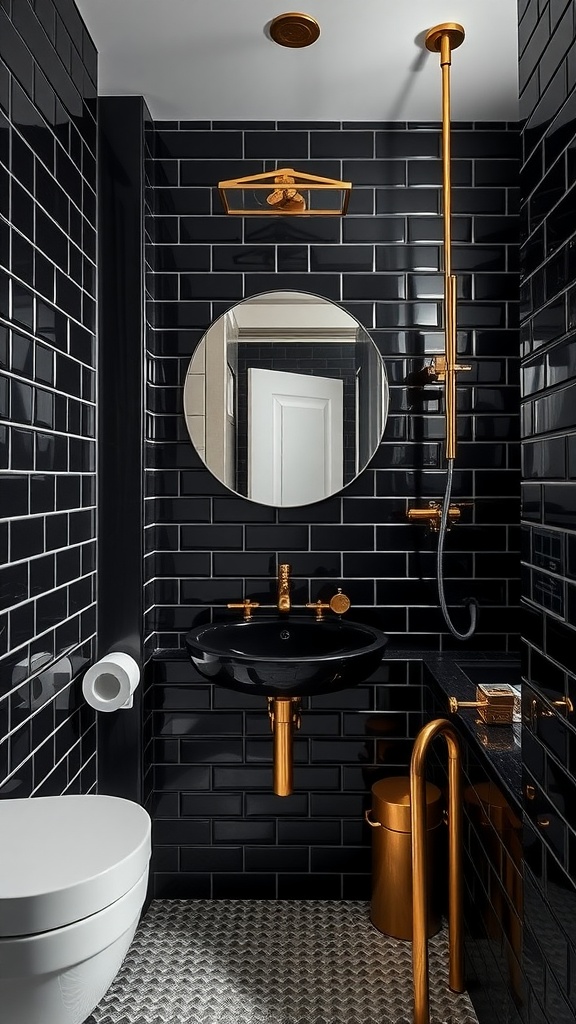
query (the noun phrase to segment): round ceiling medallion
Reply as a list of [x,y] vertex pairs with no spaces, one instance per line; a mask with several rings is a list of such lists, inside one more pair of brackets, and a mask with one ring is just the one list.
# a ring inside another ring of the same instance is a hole
[[289,47],[298,48],[309,46],[317,40],[320,34],[320,27],[317,21],[310,15],[294,12],[288,12],[277,17],[270,23],[270,37],[278,44]]

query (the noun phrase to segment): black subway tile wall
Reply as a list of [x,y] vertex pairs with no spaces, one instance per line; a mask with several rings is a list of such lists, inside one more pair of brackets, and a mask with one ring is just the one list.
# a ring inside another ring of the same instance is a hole
[[89,792],[96,784],[96,728],[94,715],[81,699],[78,676],[95,655],[96,499],[95,455],[96,161],[96,52],[72,0],[50,4],[18,0],[0,6],[0,793],[4,797]]
[[[443,349],[440,136],[438,124],[340,125],[163,122],[148,134],[151,215],[148,220],[147,549],[154,561],[145,632],[159,647],[179,647],[188,628],[221,613],[225,602],[246,596],[272,603],[276,560],[292,562],[299,604],[331,593],[336,585],[352,588],[355,618],[378,623],[388,634],[409,634],[414,645],[431,649],[455,644],[438,612],[434,563],[436,539],[420,526],[406,524],[406,507],[441,497],[444,485],[442,387],[414,387],[410,375]],[[189,359],[211,321],[244,297],[274,289],[305,290],[338,301],[368,328],[385,361],[390,383],[390,413],[382,444],[363,475],[337,496],[301,509],[273,509],[233,496],[208,473],[190,443],[182,413],[182,388]],[[518,127],[505,124],[454,127],[454,260],[460,292],[458,347],[463,360],[473,368],[459,377],[460,447],[455,476],[455,498],[466,502],[462,524],[448,537],[448,602],[461,626],[466,616],[457,607],[465,596],[477,596],[482,607],[474,647],[507,650],[518,643],[519,506],[517,203]],[[281,161],[291,161],[301,170],[352,180],[350,212],[346,218],[243,218],[224,215],[216,187],[219,179],[271,170]],[[268,540],[255,548],[253,536]]]
[[[492,749],[504,756],[515,748],[515,739],[510,728],[484,727],[477,743],[471,739],[457,714],[452,720],[459,734],[462,755],[463,783],[463,853],[466,984],[481,1024],[520,1024],[526,1005],[526,980],[522,964],[523,895],[523,840],[520,792],[513,792],[488,758]],[[427,718],[446,717],[446,693],[438,685],[429,669],[424,666],[424,700]],[[446,749],[444,744],[435,744],[430,752],[429,775],[447,792]]]
[[370,830],[363,820],[373,782],[388,776],[406,774],[413,740],[422,723],[422,662],[397,660],[384,663],[369,680],[350,690],[304,699],[301,727],[294,739],[294,793],[288,797],[275,796],[272,789],[272,739],[265,698],[244,695],[216,686],[197,674],[183,651],[158,650],[148,665],[145,698],[148,763],[147,792],[154,823],[153,892],[159,898],[368,899],[370,894]]
[[[194,624],[232,615],[224,605],[248,597],[273,605],[277,561],[292,563],[294,604],[328,597],[340,585],[353,599],[352,616],[409,640],[415,649],[453,646],[438,609],[435,576],[436,537],[406,522],[406,507],[441,497],[444,484],[442,445],[444,425],[440,387],[417,388],[412,374],[441,350],[442,240],[439,125],[205,124],[164,122],[148,132],[147,356],[146,467],[146,639],[156,653],[148,666],[145,697],[146,781],[156,828],[155,892],[159,896],[363,898],[369,894],[369,828],[361,821],[374,780],[407,771],[413,739],[421,723],[420,664],[390,663],[367,683],[347,693],[312,699],[295,742],[295,793],[286,799],[272,795],[272,745],[264,698],[250,700],[199,678],[181,651],[183,636]],[[341,494],[304,508],[273,509],[233,495],[210,475],[189,442],[182,411],[182,387],[189,360],[210,322],[243,297],[272,289],[304,290],[337,300],[368,328],[385,360],[392,395],[385,437],[368,469]],[[454,607],[471,594],[480,599],[481,613],[475,648],[508,651],[517,645],[519,554],[518,506],[519,486],[517,213],[518,133],[516,125],[454,126],[455,260],[461,293],[459,351],[472,370],[460,377],[460,445],[454,496],[466,502],[462,524],[449,535],[447,566],[449,604]],[[226,218],[215,187],[220,179],[273,169],[282,160],[303,170],[353,181],[350,214],[345,218]]]
[[572,1022],[576,1007],[576,722],[572,708],[576,702],[576,582],[576,404],[575,321],[576,265],[574,150],[576,139],[576,80],[574,4],[565,0],[545,4],[524,0],[520,4],[520,72],[523,158],[521,173],[521,305],[523,484],[523,711],[525,902],[524,962],[529,982],[527,1021]]

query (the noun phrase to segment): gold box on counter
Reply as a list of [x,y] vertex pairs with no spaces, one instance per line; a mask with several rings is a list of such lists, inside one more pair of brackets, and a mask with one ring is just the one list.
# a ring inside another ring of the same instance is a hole
[[506,684],[495,685],[487,684],[478,684],[476,691],[476,697],[480,716],[487,725],[513,725],[514,693],[512,687]]

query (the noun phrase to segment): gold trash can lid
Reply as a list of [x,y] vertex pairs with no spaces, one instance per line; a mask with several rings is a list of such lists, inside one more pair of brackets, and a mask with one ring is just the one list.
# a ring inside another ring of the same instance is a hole
[[[410,781],[408,777],[391,777],[379,781],[372,786],[372,817],[374,821],[393,831],[410,833],[411,829],[410,802]],[[437,826],[442,819],[442,795],[440,789],[432,783],[426,782],[426,814],[427,828],[431,829]]]

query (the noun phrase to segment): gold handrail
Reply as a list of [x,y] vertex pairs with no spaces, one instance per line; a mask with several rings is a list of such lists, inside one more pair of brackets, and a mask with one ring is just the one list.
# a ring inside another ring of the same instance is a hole
[[449,988],[456,992],[464,992],[464,966],[462,900],[462,791],[460,742],[454,726],[447,719],[436,719],[424,726],[415,740],[410,767],[413,892],[413,937],[412,944],[414,999],[414,1024],[430,1024],[427,922],[426,806],[426,758],[430,742],[442,734],[447,742],[449,765],[449,809],[448,814],[449,850]]

